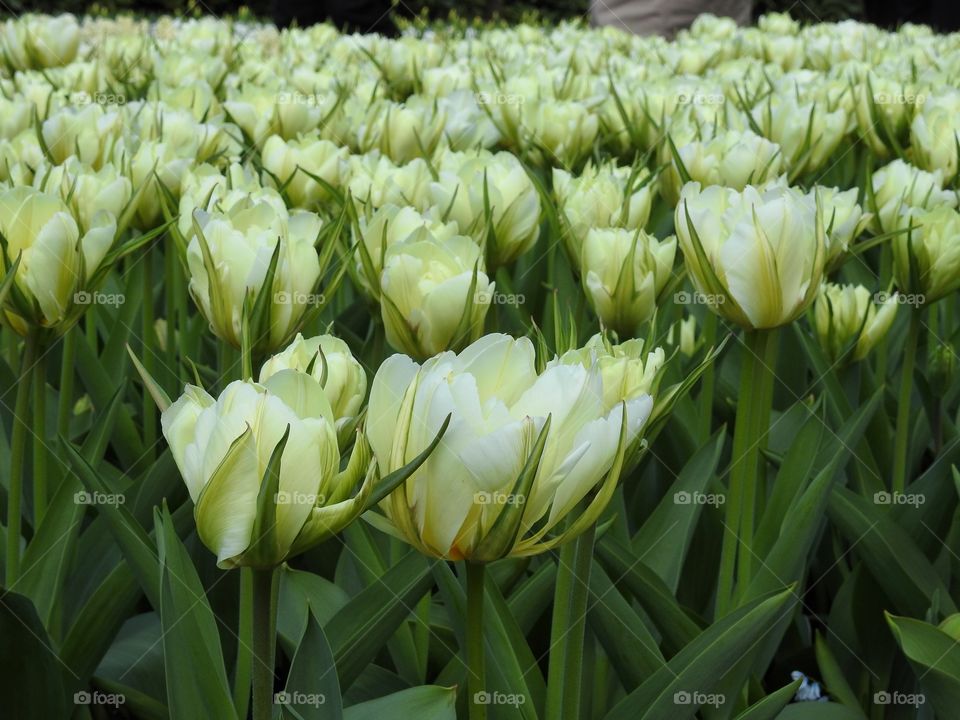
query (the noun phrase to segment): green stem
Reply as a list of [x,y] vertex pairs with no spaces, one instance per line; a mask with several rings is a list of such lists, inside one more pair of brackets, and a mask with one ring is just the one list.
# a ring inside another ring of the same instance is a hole
[[466,565],[467,579],[467,644],[468,666],[468,703],[470,720],[487,720],[487,705],[474,700],[486,693],[484,633],[483,628],[483,617],[485,565],[481,563],[473,563],[468,561]]
[[69,431],[73,408],[73,396],[77,334],[81,330],[75,326],[66,331],[62,339],[62,359],[58,399],[57,431],[59,435],[69,439]]
[[[155,338],[153,292],[153,264],[152,259],[155,251],[152,245],[144,248],[143,265],[143,284],[142,327],[143,349],[141,361],[145,369],[151,376],[156,377],[153,343],[150,339]],[[142,395],[143,439],[146,457],[148,461],[152,459],[154,446],[157,440],[157,425],[156,406],[146,386],[144,386]]]
[[233,699],[238,718],[246,718],[250,700],[251,674],[254,662],[253,648],[253,629],[254,625],[253,596],[253,570],[249,568],[241,568],[240,574],[238,622],[238,639],[233,692]]
[[46,510],[48,478],[48,456],[46,442],[46,366],[44,349],[39,343],[35,350],[36,354],[33,369],[33,411],[32,415],[33,425],[33,494],[34,528],[38,528]]
[[254,720],[271,720],[273,707],[274,656],[275,648],[276,606],[274,588],[274,569],[253,569],[252,574],[253,629],[253,653],[254,657],[252,677],[253,685],[252,716]]
[[[698,428],[698,434],[701,445],[706,443],[711,434],[714,393],[715,372],[713,362],[704,372],[701,379],[701,390],[699,398],[700,406],[699,410],[700,414]],[[709,349],[715,345],[717,325],[717,316],[712,312],[707,312],[703,326],[703,335],[705,347]]]
[[21,363],[21,373],[18,379],[10,449],[10,483],[8,501],[6,556],[6,586],[11,589],[16,583],[19,576],[21,529],[21,510],[24,474],[24,452],[27,441],[27,418],[29,407],[30,378],[38,343],[37,339],[33,333],[27,336]]
[[921,310],[915,307],[910,314],[909,326],[901,373],[901,382],[897,409],[892,488],[893,493],[902,493],[906,486],[906,471],[907,455],[910,426],[910,410],[916,353],[921,325]]
[[168,242],[164,252],[165,287],[166,287],[164,312],[166,323],[165,343],[166,347],[165,355],[167,368],[170,375],[170,387],[175,395],[181,392],[178,369],[176,325],[176,278],[178,273],[176,251],[172,242]]
[[773,364],[776,347],[776,332],[767,330],[745,331],[745,343],[735,423],[728,498],[726,505],[726,524],[721,550],[721,561],[717,595],[717,617],[721,617],[733,608],[734,590],[736,586],[745,587],[752,574],[753,556],[753,537],[758,496],[763,488],[760,459],[769,425],[773,385]]

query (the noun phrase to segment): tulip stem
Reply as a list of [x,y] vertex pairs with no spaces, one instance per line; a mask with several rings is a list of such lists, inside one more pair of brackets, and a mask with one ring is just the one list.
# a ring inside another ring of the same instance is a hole
[[897,412],[892,489],[895,494],[904,492],[906,485],[906,470],[908,443],[910,431],[910,411],[914,370],[921,323],[921,309],[914,308],[910,314],[908,332],[903,362]]
[[[156,335],[154,325],[153,260],[154,246],[151,244],[144,248],[143,263],[142,335],[143,341],[142,364],[149,375],[156,377],[154,357],[155,353],[151,340]],[[152,460],[157,439],[156,405],[145,383],[142,391],[143,437],[146,459]]]
[[763,475],[761,470],[761,454],[769,427],[773,387],[773,369],[776,347],[776,332],[771,330],[745,331],[745,341],[735,421],[725,528],[721,551],[721,561],[717,595],[717,617],[722,617],[734,607],[734,590],[743,591],[752,576],[753,554],[753,535],[758,507],[757,502],[764,489]]
[[33,491],[34,529],[38,528],[46,510],[47,501],[48,469],[48,461],[46,441],[46,366],[44,348],[38,344],[36,349],[33,370]]
[[21,363],[21,372],[18,380],[10,448],[10,481],[8,497],[7,533],[6,550],[6,587],[14,588],[19,576],[21,530],[21,509],[24,474],[23,462],[28,429],[26,417],[29,409],[30,379],[37,349],[38,340],[32,332],[27,336]]
[[57,434],[69,439],[70,422],[73,409],[73,395],[77,336],[80,331],[79,327],[75,326],[66,331],[62,339],[62,359],[60,381],[58,395]]
[[252,574],[253,596],[253,689],[252,712],[253,720],[271,720],[273,705],[274,658],[275,646],[276,608],[274,589],[274,569],[253,569]]
[[253,570],[245,567],[240,569],[239,603],[238,614],[238,640],[234,679],[233,698],[238,718],[246,718],[248,706],[250,701],[251,683],[251,673],[254,660],[252,647],[254,619],[253,610]]
[[485,682],[485,657],[483,623],[485,564],[466,561],[467,583],[467,643],[468,665],[468,703],[470,720],[486,720],[487,708],[485,703],[476,701],[486,693]]
[[[714,363],[710,363],[704,372],[701,380],[699,430],[700,443],[704,444],[709,440],[712,427],[712,418],[714,397],[714,382],[715,378]],[[715,344],[717,325],[717,316],[712,312],[708,312],[704,320],[703,329],[704,345],[709,351]]]

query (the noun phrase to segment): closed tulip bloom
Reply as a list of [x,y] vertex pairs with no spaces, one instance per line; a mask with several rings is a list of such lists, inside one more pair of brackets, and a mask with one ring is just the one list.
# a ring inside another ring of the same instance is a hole
[[97,216],[97,224],[82,234],[69,208],[56,193],[47,193],[27,186],[0,192],[0,231],[6,244],[4,257],[0,257],[0,272],[5,273],[17,257],[22,257],[16,273],[14,291],[7,295],[7,316],[17,331],[25,334],[30,326],[55,329],[61,326],[77,299],[76,294],[84,291],[86,282],[100,266],[114,239],[116,219],[104,213]]
[[588,162],[580,176],[575,176],[562,169],[553,169],[553,187],[557,203],[568,226],[564,238],[571,256],[575,262],[579,262],[582,244],[591,228],[622,228],[633,230],[643,227],[649,219],[655,187],[646,168],[619,167],[612,163],[597,165]]
[[939,170],[948,181],[957,177],[958,167],[958,143],[960,143],[960,92],[953,91],[940,94],[924,103],[911,124],[911,146],[915,154],[917,165],[927,170]]
[[108,246],[113,239],[117,220],[123,213],[131,199],[132,185],[128,178],[120,174],[113,164],[106,164],[98,171],[72,157],[62,165],[44,169],[35,178],[35,186],[49,192],[58,192],[70,209],[82,234],[94,228],[105,234]]
[[116,141],[122,130],[122,116],[114,109],[105,110],[100,104],[93,103],[82,107],[65,107],[51,114],[42,123],[40,132],[50,157],[58,164],[65,162],[73,156],[97,169],[111,158]]
[[286,206],[281,196],[271,188],[262,189],[257,173],[251,169],[237,163],[233,163],[228,167],[222,170],[210,164],[201,164],[186,171],[182,177],[177,225],[178,231],[188,244],[194,235],[193,216],[194,210],[198,209],[210,212],[216,210],[227,213],[236,204],[246,202],[251,198],[267,202],[274,206],[279,213],[286,213]]
[[263,168],[284,191],[294,207],[309,209],[330,199],[329,191],[319,180],[335,189],[339,187],[348,152],[346,148],[339,148],[330,141],[308,136],[295,140],[284,141],[280,136],[275,135],[266,140],[262,153]]
[[800,315],[814,299],[819,289],[824,269],[826,242],[822,216],[814,199],[795,189],[776,184],[761,188],[747,187],[741,192],[717,186],[702,189],[698,183],[688,183],[682,190],[675,218],[676,230],[687,268],[698,291],[714,299],[709,306],[718,314],[748,329],[769,329],[787,324]]
[[[618,478],[623,447],[638,436],[652,409],[652,398],[644,393],[606,409],[600,367],[556,362],[538,374],[532,342],[494,333],[481,338],[457,355],[449,351],[427,360],[422,366],[399,354],[388,359],[377,372],[371,388],[368,435],[379,467],[395,469],[426,448],[448,414],[452,417],[445,436],[421,468],[381,504],[385,516],[373,515],[370,520],[432,557],[485,562],[508,556],[521,557],[543,552],[586,530],[605,508]],[[599,492],[578,515],[581,502],[597,487]]]
[[387,249],[380,279],[381,311],[387,339],[391,346],[414,357],[425,358],[449,348],[461,347],[478,337],[482,331],[484,319],[492,299],[494,286],[484,271],[479,248],[471,238],[458,235],[443,241],[426,232],[418,233],[408,241],[396,244]]
[[421,157],[401,166],[397,166],[390,159],[377,152],[362,156],[350,156],[349,161],[349,177],[348,188],[359,213],[365,212],[369,213],[388,204],[401,206],[409,205],[424,212],[429,206],[429,188],[432,178],[430,167]]
[[901,227],[901,217],[904,211],[914,208],[921,209],[930,209],[940,206],[956,207],[957,203],[957,194],[944,188],[943,175],[938,169],[932,172],[921,170],[898,158],[873,173],[872,182],[872,196],[868,194],[868,199],[872,202],[873,222],[875,229],[881,232],[889,232]]
[[[193,502],[199,539],[217,556],[218,565],[224,569],[241,566],[272,567],[337,532],[359,512],[362,502],[349,496],[360,474],[356,465],[341,474],[333,413],[321,386],[312,376],[292,370],[281,370],[261,383],[234,381],[216,399],[197,386],[188,385],[184,394],[161,414],[162,429]],[[275,498],[275,517],[258,519],[258,497],[274,452],[286,434],[286,441],[279,458],[279,483]],[[253,535],[259,519],[261,528],[272,528],[272,542],[265,548]]]
[[871,221],[872,215],[864,212],[858,203],[858,188],[852,188],[843,192],[838,188],[829,188],[818,186],[810,193],[815,202],[816,193],[819,193],[827,239],[827,267],[831,270],[839,266],[845,258],[851,246]]
[[494,154],[483,152],[474,154],[450,153],[442,159],[439,179],[431,184],[429,192],[435,215],[456,222],[461,234],[472,236],[477,242],[487,245],[487,257],[490,264],[497,267],[510,263],[533,247],[539,235],[540,201],[538,192],[518,159],[506,151]]
[[910,231],[897,235],[892,239],[893,247],[894,273],[898,288],[904,292],[921,296],[921,302],[931,303],[960,288],[960,212],[948,206],[942,205],[929,210],[911,209],[900,218],[901,227],[914,226]]
[[[824,283],[814,305],[814,327],[818,341],[832,363],[847,359],[854,361],[862,360],[885,336],[895,317],[898,305],[894,296],[879,304],[875,301],[880,294],[875,295],[862,285],[842,285],[831,283]],[[850,351],[849,358],[843,357]]]
[[[215,335],[236,347],[240,347],[244,306],[249,294],[255,297],[261,292],[270,292],[266,334],[254,338],[258,348],[268,350],[279,348],[295,333],[305,312],[316,300],[316,290],[321,274],[320,262],[315,246],[321,227],[321,219],[312,213],[300,212],[288,216],[268,202],[250,200],[235,204],[228,212],[194,212],[198,231],[187,247],[187,261],[190,277],[189,289]],[[279,242],[279,252],[272,287],[264,288],[269,265]]]
[[[777,177],[780,173],[783,162],[782,153],[779,145],[749,131],[728,131],[709,139],[684,143],[677,147],[677,153],[690,179],[704,186],[720,184],[740,191],[748,184],[761,185]],[[676,158],[671,155],[666,160],[670,163],[662,184],[665,198],[673,205],[677,202],[682,184]]]
[[41,15],[25,14],[14,20],[8,20],[4,25],[0,44],[4,61],[14,70],[45,69],[65,66],[73,62],[76,57],[80,40],[80,29],[75,16],[65,14],[55,17]]
[[298,333],[293,341],[284,350],[268,359],[261,368],[259,379],[262,384],[279,372],[290,369],[302,372],[311,371],[311,375],[319,382],[330,405],[339,437],[341,429],[349,426],[359,415],[366,396],[367,378],[363,368],[343,340],[332,335],[323,335],[307,338]]
[[378,101],[372,104],[357,132],[358,144],[362,153],[377,149],[396,163],[405,163],[416,158],[431,157],[441,139],[446,116],[432,103],[414,98],[406,103],[397,103],[385,100]]
[[548,100],[533,101],[529,110],[524,106],[522,117],[521,139],[524,149],[546,167],[555,166],[569,168],[578,164],[590,153],[599,130],[599,119],[584,104],[576,101]]
[[600,334],[596,334],[581,348],[566,352],[555,362],[580,364],[588,370],[595,364],[600,370],[603,392],[603,407],[608,411],[612,410],[625,400],[630,400],[644,396],[656,396],[660,379],[666,360],[664,350],[658,347],[646,353],[644,340],[637,338],[630,339],[618,344],[611,343]]
[[642,230],[631,231],[622,229],[596,229],[589,231],[582,248],[581,265],[584,288],[590,303],[603,325],[614,330],[623,338],[634,334],[640,325],[651,318],[657,306],[657,299],[671,277],[676,247],[676,238],[672,236],[661,242]]
[[801,102],[793,93],[781,93],[772,96],[752,112],[764,135],[782,148],[784,168],[792,178],[804,173],[811,173],[823,168],[832,157],[847,133],[848,117],[846,111],[839,107],[831,110],[824,99],[818,102]]

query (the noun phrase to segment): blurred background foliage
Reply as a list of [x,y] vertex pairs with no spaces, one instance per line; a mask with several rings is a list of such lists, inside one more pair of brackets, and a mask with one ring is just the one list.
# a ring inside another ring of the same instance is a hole
[[[0,6],[0,15],[26,12],[111,14],[127,12],[155,15],[196,16],[211,14],[220,16],[235,15],[270,18],[272,0],[249,0],[245,4],[226,0],[104,0],[94,3],[83,0],[5,0]],[[514,2],[510,0],[394,0],[395,12],[402,17],[422,16],[434,20],[446,18],[453,14],[462,18],[488,20],[497,19],[510,23],[537,17],[554,22],[565,19],[588,17],[589,0],[547,0]],[[755,17],[767,12],[788,12],[801,22],[821,22],[864,18],[863,0],[761,0],[754,5]],[[709,3],[704,3],[704,10],[709,11]]]

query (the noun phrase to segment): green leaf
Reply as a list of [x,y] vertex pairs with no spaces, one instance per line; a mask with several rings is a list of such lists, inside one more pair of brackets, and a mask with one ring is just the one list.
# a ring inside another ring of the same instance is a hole
[[737,716],[735,720],[774,720],[780,712],[792,699],[803,680],[798,679],[768,695],[745,710]]
[[781,713],[776,716],[776,720],[863,720],[863,714],[854,711],[841,704],[829,702],[823,703],[806,702],[787,705]]
[[344,720],[385,720],[385,718],[414,718],[418,720],[456,720],[455,704],[456,700],[456,688],[447,688],[428,685],[401,691],[378,699],[366,702],[347,708],[344,713]]
[[300,720],[341,720],[343,712],[339,685],[332,652],[321,627],[312,614],[308,614],[306,629],[293,658],[283,694],[277,696],[277,703],[283,706],[280,717]]
[[3,643],[3,650],[0,654],[0,700],[5,718],[69,718],[74,707],[68,705],[68,696],[63,683],[65,673],[74,673],[57,655],[32,603],[25,596],[6,590],[0,597],[0,637]]
[[937,627],[916,619],[896,616],[886,613],[886,619],[898,643],[913,667],[921,687],[936,711],[939,718],[955,717],[960,704],[960,643],[953,637]]
[[836,699],[853,710],[860,711],[861,707],[856,695],[844,676],[843,671],[822,635],[818,632],[815,638],[815,652],[818,668],[824,684],[828,691],[830,696]]
[[724,679],[725,673],[753,648],[768,630],[770,625],[778,622],[786,615],[792,613],[798,598],[792,587],[759,599],[730,613],[706,629],[636,690],[629,694],[605,716],[605,720],[656,720],[667,718],[680,720],[694,717],[700,706],[713,700],[719,705],[734,702],[734,698],[711,695]]
[[156,532],[158,539],[160,573],[160,609],[167,689],[167,702],[171,717],[181,720],[220,718],[237,720],[228,683],[216,620],[189,554],[177,536],[169,513],[165,508],[155,513]]

